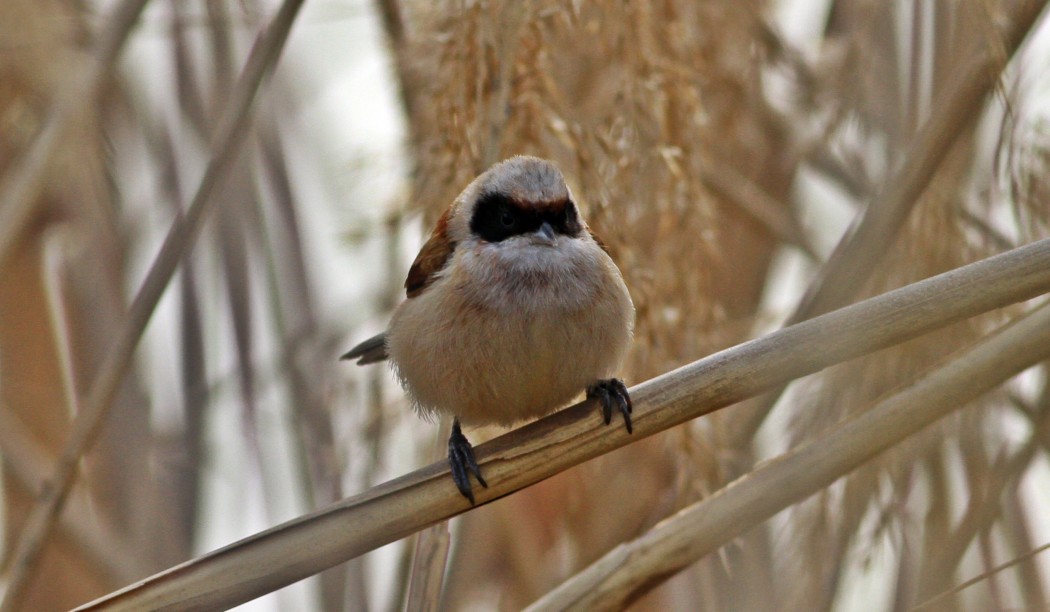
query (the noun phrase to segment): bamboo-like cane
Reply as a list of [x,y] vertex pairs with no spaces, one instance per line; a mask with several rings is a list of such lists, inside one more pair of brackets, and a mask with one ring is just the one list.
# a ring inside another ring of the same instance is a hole
[[273,20],[257,41],[218,125],[212,145],[212,156],[193,201],[185,215],[176,219],[131,306],[126,320],[108,352],[73,424],[71,437],[59,459],[49,486],[39,497],[13,550],[10,578],[0,610],[10,612],[18,609],[56,520],[75,479],[80,459],[93,442],[105,420],[117,391],[130,365],[136,347],[179,262],[190,249],[208,212],[216,206],[213,195],[232,165],[249,128],[252,104],[264,77],[271,71],[304,0],[286,0]]
[[94,106],[123,46],[148,0],[124,0],[107,17],[107,26],[101,35],[89,67],[64,89],[57,92],[40,133],[24,154],[15,157],[11,166],[0,179],[0,261],[5,260],[24,229],[33,217],[53,162],[71,131],[81,119],[84,111]]
[[[476,490],[479,505],[497,499],[599,455],[827,367],[887,347],[972,316],[1050,292],[1050,238],[936,276],[792,326],[720,352],[650,380],[631,389],[635,407],[633,436],[621,427],[605,427],[593,402],[585,401],[476,447],[476,455],[490,486]],[[331,506],[260,533],[170,569],[80,608],[84,610],[180,610],[226,608],[258,597],[470,509],[453,484],[445,461],[426,467]]]
[[529,607],[532,612],[562,610],[619,610],[678,571],[720,547],[794,503],[800,502],[890,447],[987,392],[1018,373],[1050,356],[1050,305],[1044,305],[1031,314],[1009,324],[907,388],[814,439],[761,466],[702,501],[683,509],[635,540],[620,545]]

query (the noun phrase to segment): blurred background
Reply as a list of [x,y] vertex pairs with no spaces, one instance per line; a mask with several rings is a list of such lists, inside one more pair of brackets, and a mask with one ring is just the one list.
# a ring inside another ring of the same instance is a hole
[[[770,0],[695,2],[309,0],[296,18],[290,39],[252,108],[250,131],[212,194],[216,206],[156,307],[26,591],[25,610],[62,610],[438,459],[436,425],[415,418],[386,368],[356,368],[335,358],[384,326],[426,229],[472,177],[506,156],[529,153],[555,160],[624,274],[637,308],[636,339],[623,377],[633,384],[784,325],[856,219],[873,216],[933,117],[951,122],[953,140],[930,181],[873,251],[844,264],[858,276],[852,302],[1050,235],[1050,28],[1032,2]],[[0,283],[0,449],[3,563],[0,589],[10,586],[14,551],[32,505],[70,439],[73,424],[171,225],[185,213],[213,159],[212,144],[253,43],[278,10],[277,0],[156,0],[146,3],[125,41],[113,16],[135,3],[127,0],[4,0],[0,5]],[[1045,366],[1030,370],[710,556],[654,587],[635,607],[724,610],[904,610],[1050,541],[1050,384]],[[519,610],[625,540],[915,379],[1025,309],[1019,307],[977,318],[796,382],[773,406],[734,407],[604,456],[455,520],[440,608]],[[395,610],[404,607],[414,537],[243,606],[249,610]],[[943,604],[948,609],[1046,609],[1050,602],[1050,559],[1045,553],[987,577]],[[990,65],[1000,80],[975,94],[973,114],[944,103],[960,86],[986,75]],[[117,61],[97,70],[99,50],[123,40]],[[467,432],[475,444],[501,431]]]

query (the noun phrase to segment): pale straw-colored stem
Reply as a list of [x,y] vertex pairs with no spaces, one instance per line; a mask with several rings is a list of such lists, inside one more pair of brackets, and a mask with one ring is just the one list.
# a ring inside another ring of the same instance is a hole
[[[604,453],[750,397],[791,380],[904,341],[964,319],[1050,292],[1050,243],[1047,239],[971,264],[775,332],[715,354],[633,387],[635,434],[628,434],[622,426],[605,426],[594,403],[585,401],[476,447],[476,454],[490,487],[475,489],[479,505],[502,497]],[[158,574],[81,608],[116,610],[170,610],[231,607],[270,592],[471,509],[453,484],[446,460],[431,465],[313,513],[288,522]]]
[[1050,357],[1050,305],[1046,305],[1008,325],[898,393],[777,458],[762,465],[702,501],[688,506],[635,540],[620,545],[529,607],[533,612],[560,610],[619,610],[678,571],[728,543],[790,505],[802,501],[889,448],[992,389],[1018,373]]
[[218,203],[213,196],[232,166],[250,125],[251,107],[263,79],[271,70],[282,48],[303,0],[286,0],[269,26],[256,41],[240,79],[234,87],[212,140],[212,155],[193,201],[186,213],[175,220],[102,364],[73,423],[71,436],[62,453],[48,487],[42,491],[28,517],[11,555],[12,561],[7,589],[0,610],[10,612],[19,609],[30,581],[34,576],[41,554],[51,535],[55,521],[75,480],[80,459],[91,446],[107,416],[117,391],[130,366],[135,349],[178,264],[193,244],[207,214]]
[[83,115],[95,107],[103,85],[110,76],[119,53],[148,0],[123,0],[106,19],[107,26],[100,34],[96,48],[86,70],[76,74],[54,96],[39,134],[24,153],[14,157],[10,166],[0,178],[0,262],[4,261],[36,211],[55,158],[59,154],[71,131],[83,119]]
[[[1037,24],[1046,5],[1046,0],[1027,0],[1014,6],[1006,26],[1000,32],[1003,43],[1003,53],[998,53],[983,41],[973,46],[970,53],[949,76],[945,90],[936,101],[936,108],[915,136],[912,144],[899,166],[849,228],[808,288],[787,324],[804,320],[850,303],[874,272],[887,251],[891,248],[914,207],[961,136],[976,127],[987,98],[993,91],[1008,63]],[[785,387],[778,387],[767,394],[751,401],[732,426],[733,446],[742,446],[750,441],[783,392]]]

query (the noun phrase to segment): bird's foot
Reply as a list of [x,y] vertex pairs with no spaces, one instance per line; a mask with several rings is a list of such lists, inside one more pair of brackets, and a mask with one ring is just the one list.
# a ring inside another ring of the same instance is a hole
[[470,501],[471,505],[476,505],[469,477],[471,472],[482,486],[487,488],[488,486],[482,475],[474,455],[473,449],[470,443],[462,433],[458,419],[454,419],[451,434],[449,441],[449,452],[448,456],[453,479],[460,493]]
[[626,428],[629,433],[634,433],[631,420],[632,404],[628,391],[622,380],[615,378],[601,380],[587,387],[587,397],[597,399],[600,403],[605,424],[610,425],[614,408],[623,415]]

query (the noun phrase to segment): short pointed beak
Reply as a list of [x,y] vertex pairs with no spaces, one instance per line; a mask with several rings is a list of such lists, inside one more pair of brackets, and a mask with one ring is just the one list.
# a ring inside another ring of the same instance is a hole
[[534,242],[550,246],[556,246],[557,241],[556,236],[552,227],[548,222],[543,222],[539,229],[533,234],[533,240]]

